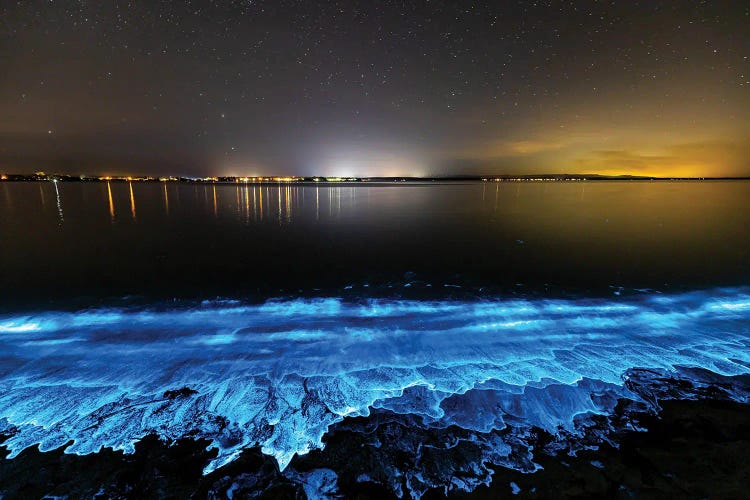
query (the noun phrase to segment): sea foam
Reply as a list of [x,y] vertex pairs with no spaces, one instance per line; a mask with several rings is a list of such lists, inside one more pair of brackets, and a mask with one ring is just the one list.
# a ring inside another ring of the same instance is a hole
[[[0,431],[9,436],[5,443],[11,458],[32,445],[43,451],[65,446],[67,453],[90,454],[106,447],[133,453],[135,443],[150,433],[171,441],[183,437],[206,438],[219,453],[205,468],[206,474],[236,458],[245,448],[257,446],[285,469],[294,457],[322,447],[325,433],[346,418],[386,414],[414,419],[422,428],[464,430],[485,443],[482,460],[531,472],[535,465],[511,452],[515,444],[495,433],[509,426],[538,427],[554,435],[577,433],[581,415],[609,415],[621,397],[651,405],[659,403],[632,391],[627,378],[633,369],[642,368],[689,376],[691,367],[726,377],[750,373],[750,295],[747,289],[735,288],[671,295],[645,294],[614,300],[416,300],[319,298],[270,301],[255,305],[227,301],[205,302],[193,307],[92,309],[75,312],[44,312],[0,317]],[[728,396],[746,402],[749,395],[737,389]],[[453,485],[461,489],[473,490],[477,482]],[[424,480],[422,471],[410,479],[411,483]]]

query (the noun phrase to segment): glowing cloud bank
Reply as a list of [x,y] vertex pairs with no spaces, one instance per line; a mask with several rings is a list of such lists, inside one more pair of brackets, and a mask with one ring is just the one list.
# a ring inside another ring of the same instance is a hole
[[[455,428],[472,434],[484,453],[474,466],[483,470],[485,461],[532,472],[534,464],[518,457],[496,431],[512,427],[539,427],[554,435],[576,433],[581,416],[610,414],[620,397],[653,405],[627,386],[629,369],[646,368],[670,374],[696,367],[724,377],[750,374],[750,294],[747,289],[727,289],[668,296],[657,294],[610,300],[517,300],[425,301],[372,299],[349,301],[337,298],[281,300],[252,305],[229,301],[206,302],[192,308],[108,309],[0,316],[0,431],[11,436],[4,443],[13,457],[32,445],[48,451],[70,443],[66,453],[91,454],[105,447],[132,452],[136,442],[151,432],[169,440],[183,437],[208,438],[219,453],[206,469],[206,473],[234,460],[245,447],[259,446],[285,469],[294,456],[319,448],[329,427],[351,417],[385,414],[411,418],[423,428],[439,432]],[[412,494],[418,497],[428,480],[416,473],[408,482]],[[478,482],[453,485],[470,491],[490,475]],[[748,400],[745,391],[730,393],[734,400]]]

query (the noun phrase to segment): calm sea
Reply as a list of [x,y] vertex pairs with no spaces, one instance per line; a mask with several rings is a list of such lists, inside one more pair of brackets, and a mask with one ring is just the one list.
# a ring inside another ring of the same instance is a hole
[[346,287],[398,288],[411,283],[455,290],[455,286],[529,293],[558,293],[607,294],[630,289],[680,290],[750,284],[750,182],[618,182],[446,183],[358,185],[199,185],[172,183],[0,183],[0,303],[5,310],[73,300],[94,301],[129,296],[160,298],[259,297],[342,289]]

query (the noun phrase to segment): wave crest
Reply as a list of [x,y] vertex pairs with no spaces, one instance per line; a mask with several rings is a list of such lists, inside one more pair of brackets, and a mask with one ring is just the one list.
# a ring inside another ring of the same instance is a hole
[[[668,379],[690,381],[680,398],[716,395],[747,403],[749,393],[725,380],[750,373],[750,300],[747,289],[726,289],[669,296],[643,295],[617,300],[510,300],[434,301],[371,299],[350,302],[339,298],[274,300],[258,305],[220,301],[176,309],[94,309],[73,313],[51,312],[0,317],[0,431],[10,436],[4,443],[12,457],[35,444],[43,451],[67,445],[66,453],[91,454],[105,447],[132,453],[136,441],[154,433],[169,441],[184,437],[207,438],[219,452],[204,471],[209,472],[233,460],[247,447],[258,446],[284,469],[295,456],[323,447],[325,434],[364,417],[381,422],[412,421],[417,428],[430,429],[441,442],[414,442],[402,437],[399,446],[422,458],[420,469],[408,476],[407,487],[415,497],[437,484],[468,490],[491,480],[485,461],[529,472],[536,470],[524,436],[538,428],[558,438],[559,446],[595,446],[586,428],[591,419],[610,416],[619,401],[626,400],[643,408],[656,408],[659,400],[676,396],[674,384],[659,383]],[[463,455],[471,477],[445,479],[434,465],[437,454],[468,446],[477,451]],[[401,483],[390,478],[395,492]]]

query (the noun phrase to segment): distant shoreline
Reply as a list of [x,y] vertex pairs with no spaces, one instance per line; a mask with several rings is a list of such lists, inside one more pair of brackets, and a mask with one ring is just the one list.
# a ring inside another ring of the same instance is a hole
[[310,176],[230,177],[226,176],[212,177],[172,176],[108,176],[49,174],[40,172],[32,174],[0,174],[0,182],[48,182],[52,181],[69,182],[173,182],[207,184],[332,184],[363,183],[384,184],[447,182],[546,182],[573,181],[577,182],[588,181],[748,181],[750,177],[681,177],[623,176],[609,176],[593,174],[555,174],[533,175],[469,176],[414,177],[340,177]]

